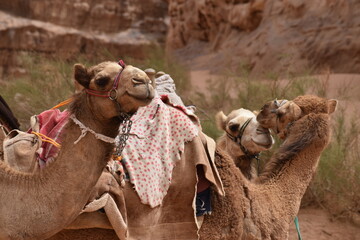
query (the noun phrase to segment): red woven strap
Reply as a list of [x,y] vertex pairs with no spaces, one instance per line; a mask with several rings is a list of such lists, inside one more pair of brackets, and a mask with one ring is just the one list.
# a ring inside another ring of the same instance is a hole
[[104,97],[106,98],[111,96],[111,92],[112,92],[118,88],[118,86],[120,78],[122,72],[126,66],[123,60],[119,60],[118,64],[122,67],[122,68],[119,72],[115,78],[112,89],[108,91],[103,91],[88,89],[85,90],[88,94],[99,97]]

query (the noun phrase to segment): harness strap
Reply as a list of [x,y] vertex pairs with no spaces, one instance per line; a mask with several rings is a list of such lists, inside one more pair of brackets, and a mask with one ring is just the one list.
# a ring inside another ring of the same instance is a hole
[[31,131],[31,134],[33,134],[37,136],[37,137],[41,139],[41,141],[50,143],[51,144],[58,148],[62,147],[61,146],[61,144],[60,144],[51,138],[41,133],[33,131]]
[[260,161],[259,157],[260,153],[252,154],[241,144],[241,140],[243,135],[246,128],[249,124],[251,122],[252,118],[250,118],[246,120],[244,124],[240,127],[239,134],[236,136],[231,135],[229,132],[225,131],[228,137],[233,141],[238,144],[240,148],[245,155],[249,157],[254,158],[257,160],[258,166],[259,168],[259,161]]
[[302,240],[302,236],[301,236],[299,224],[298,217],[297,215],[294,220],[297,233],[298,237],[299,240]]
[[239,134],[236,136],[231,135],[230,133],[226,131],[227,136],[233,141],[237,143],[240,147],[243,152],[247,155],[248,155],[248,152],[246,148],[241,144],[241,140],[244,132],[246,128],[252,119],[253,118],[250,118],[246,120],[244,124],[240,127]]
[[73,143],[76,144],[84,137],[85,137],[86,133],[88,132],[92,133],[95,137],[95,138],[108,143],[115,143],[115,139],[113,138],[108,137],[102,134],[97,133],[91,129],[87,127],[81,122],[73,115],[70,116],[70,117],[74,122],[76,124],[80,127],[81,131],[81,136],[80,134],[79,138]]
[[69,98],[69,99],[63,101],[51,108],[52,109],[56,109],[63,106],[68,104],[72,102],[73,100],[73,98]]
[[118,64],[122,67],[122,68],[118,74],[116,76],[114,81],[113,86],[109,91],[103,91],[99,90],[85,89],[85,91],[89,94],[94,96],[108,98],[114,101],[116,100],[117,96],[117,90],[121,74],[125,68],[126,66],[123,60],[119,60]]

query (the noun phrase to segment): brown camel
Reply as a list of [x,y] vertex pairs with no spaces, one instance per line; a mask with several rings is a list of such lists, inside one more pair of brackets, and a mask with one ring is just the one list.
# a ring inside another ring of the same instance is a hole
[[[216,158],[216,163],[225,188],[226,196],[222,197],[214,194],[214,210],[212,215],[206,217],[200,232],[201,239],[288,239],[289,226],[297,215],[302,197],[315,172],[321,153],[330,141],[330,123],[329,114],[335,110],[336,100],[327,100],[329,108],[325,113],[318,109],[312,109],[304,115],[294,117],[289,115],[288,119],[298,119],[291,122],[284,122],[284,126],[288,128],[285,140],[266,165],[264,174],[253,182],[248,181],[236,167],[229,155],[221,149],[217,147]],[[265,105],[257,118],[264,122],[278,123],[278,116],[274,114],[277,107],[269,110],[269,105]],[[268,127],[276,128],[276,124]],[[276,162],[276,168],[267,166],[273,166]]]
[[[330,130],[329,115],[335,110],[336,101],[332,100],[325,101],[329,107],[325,113],[318,109],[313,109],[300,117],[290,115],[297,113],[286,107],[289,112],[285,111],[282,116],[287,116],[288,122],[284,121],[284,127],[288,128],[288,134],[284,142],[266,165],[265,169],[277,162],[279,171],[273,169],[275,174],[265,174],[251,182],[243,175],[228,152],[218,146],[216,153],[216,165],[222,179],[226,194],[224,198],[214,192],[213,197],[213,211],[211,215],[206,215],[199,233],[201,239],[224,239],[228,240],[237,239],[287,239],[289,227],[298,211],[301,199],[316,169],[320,155],[330,140]],[[58,235],[56,239],[66,239],[70,236],[77,239],[113,239],[117,236],[111,230],[99,229],[89,230],[68,232],[70,234]],[[263,122],[272,122],[276,124],[278,116],[274,114],[278,106],[273,109],[264,106],[258,117]],[[307,144],[301,144],[305,138]],[[248,147],[246,141],[243,146]],[[280,131],[284,130],[278,126]],[[254,132],[257,128],[252,128]]]
[[[49,166],[34,174],[22,173],[12,169],[0,160],[0,183],[1,187],[0,200],[0,239],[45,239],[60,231],[77,217],[85,205],[94,186],[101,174],[113,149],[111,141],[117,134],[120,122],[119,112],[134,113],[138,107],[148,104],[154,95],[154,91],[146,74],[141,70],[131,66],[122,67],[112,62],[104,62],[95,66],[87,68],[80,64],[74,66],[75,80],[83,86],[85,90],[75,95],[69,110],[75,120],[69,120],[65,128],[61,149],[56,161]],[[107,97],[100,97],[92,95],[105,95],[108,91],[114,101]],[[118,79],[118,85],[113,87],[114,78]],[[85,126],[80,127],[81,123]],[[89,132],[85,130],[94,130]]]
[[[243,136],[240,141],[241,143],[248,152],[254,154],[265,150],[271,147],[273,141],[268,130],[261,127],[256,120],[256,115],[250,111],[245,109],[233,110],[227,117],[221,112],[216,115],[218,126],[236,136],[238,136],[239,131],[247,120],[251,119],[243,131]],[[80,230],[64,230],[55,236],[50,240],[73,239],[116,239],[116,236],[114,232],[110,230],[100,229],[79,229],[82,228],[88,228],[92,224],[97,227],[111,229],[111,226],[105,215],[100,213],[91,213],[87,214],[82,214],[69,228],[78,229]],[[229,151],[233,158],[229,158],[233,163],[239,161],[245,155],[239,147],[238,143],[234,143],[232,140],[225,136],[220,138],[218,144],[219,148]],[[114,192],[119,187],[116,181],[112,179],[111,175],[102,175],[108,184],[106,186],[110,188],[109,192]],[[240,172],[236,166],[233,171]],[[88,218],[92,219],[91,224]],[[128,212],[128,216],[133,213]],[[205,235],[203,239],[208,239]],[[142,239],[150,239],[146,237]],[[215,196],[222,198],[218,195]],[[249,165],[247,163],[243,165]]]
[[219,129],[225,131],[225,134],[217,140],[217,147],[228,153],[234,161],[236,166],[239,168],[246,178],[251,179],[257,176],[257,169],[255,160],[258,156],[260,152],[267,150],[272,146],[273,140],[270,135],[269,130],[259,125],[259,124],[256,120],[256,115],[251,111],[241,108],[233,111],[227,116],[221,111],[216,116],[216,122]]

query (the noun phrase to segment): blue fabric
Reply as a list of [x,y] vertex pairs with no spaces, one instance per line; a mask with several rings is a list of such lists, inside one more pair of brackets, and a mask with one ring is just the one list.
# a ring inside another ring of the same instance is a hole
[[196,198],[196,216],[202,216],[207,214],[211,214],[212,209],[211,206],[211,190],[212,189],[208,188],[207,189],[201,192],[197,193]]

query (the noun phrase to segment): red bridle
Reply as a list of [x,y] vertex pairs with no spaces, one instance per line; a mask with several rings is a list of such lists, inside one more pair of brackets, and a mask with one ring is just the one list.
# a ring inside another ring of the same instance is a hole
[[122,72],[125,68],[126,66],[123,60],[119,60],[118,64],[119,64],[122,68],[115,78],[113,85],[113,87],[108,91],[101,91],[89,89],[84,90],[88,93],[88,94],[99,97],[107,97],[112,100],[116,100],[117,96],[117,90],[120,78]]

